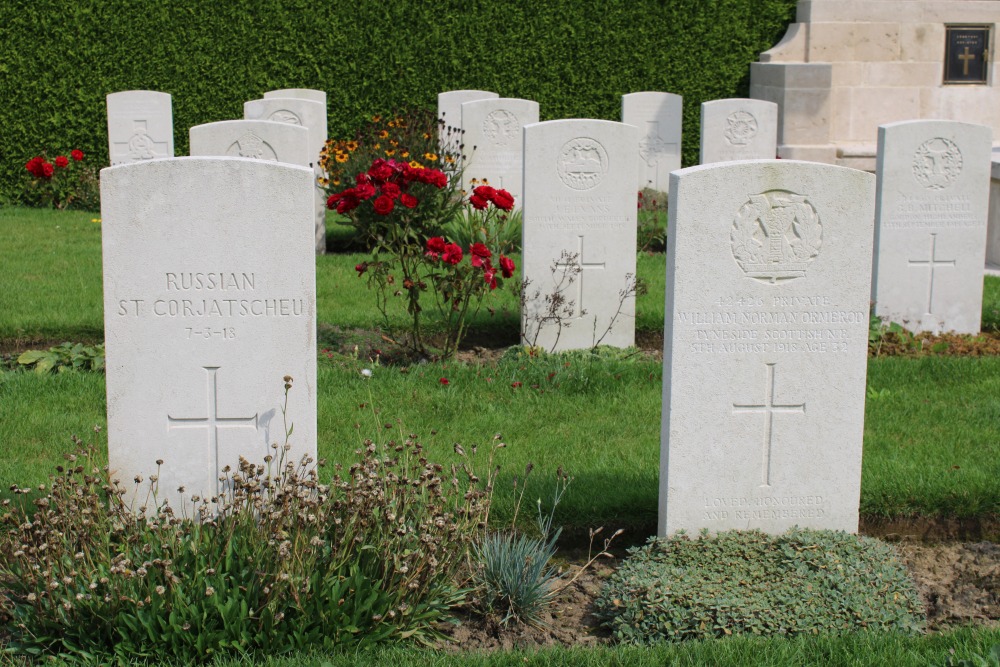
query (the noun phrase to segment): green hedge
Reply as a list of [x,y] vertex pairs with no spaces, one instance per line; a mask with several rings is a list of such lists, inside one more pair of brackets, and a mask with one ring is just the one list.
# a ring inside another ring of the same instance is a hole
[[180,0],[160,3],[147,0],[16,0],[0,4],[0,199],[16,200],[25,179],[24,162],[45,149],[53,154],[80,147],[96,164],[107,165],[105,94],[121,90],[152,89],[172,94],[176,154],[186,155],[190,125],[242,117],[242,103],[274,88],[309,87],[328,91],[331,136],[346,136],[368,115],[414,105],[434,108],[438,91],[477,87],[540,102],[542,120],[572,117],[619,119],[621,94],[655,89],[685,96],[684,164],[697,162],[699,105],[704,100],[747,95],[750,63],[780,39],[794,14],[795,0],[608,0],[586,4],[573,0],[505,0],[438,0],[432,3],[325,0]]

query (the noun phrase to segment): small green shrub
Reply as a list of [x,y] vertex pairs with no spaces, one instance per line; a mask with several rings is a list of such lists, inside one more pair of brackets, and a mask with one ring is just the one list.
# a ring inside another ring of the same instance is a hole
[[637,644],[723,637],[736,634],[781,635],[832,633],[866,630],[912,633],[921,631],[924,623],[922,604],[914,586],[893,548],[875,539],[828,531],[793,529],[780,536],[770,536],[758,531],[730,531],[693,540],[683,536],[667,539],[651,539],[647,545],[630,550],[630,556],[614,574],[596,603],[597,615],[619,641]]
[[487,515],[490,495],[466,463],[446,469],[425,459],[422,445],[412,436],[401,442],[365,443],[357,462],[342,471],[338,464],[330,484],[322,483],[310,461],[284,464],[281,446],[260,465],[241,459],[237,470],[224,469],[224,490],[218,499],[194,499],[195,520],[156,501],[157,476],[150,475],[148,508],[126,506],[124,493],[98,465],[95,445],[80,449],[38,492],[14,487],[16,501],[3,500],[0,521],[0,635],[7,635],[6,652],[27,657],[54,656],[101,664],[147,658],[187,664],[210,661],[216,656],[364,647],[381,641],[427,641],[436,635],[435,627],[466,594],[462,587],[471,541]]
[[21,366],[27,368],[33,368],[36,373],[43,374],[52,372],[87,371],[103,371],[105,367],[105,353],[103,344],[88,346],[81,343],[75,343],[65,342],[58,346],[52,347],[45,351],[35,350],[26,351],[17,357],[17,363]]
[[[473,212],[464,209],[459,215],[444,226],[443,233],[446,238],[464,248],[468,248],[478,242],[487,243],[493,239],[509,253],[520,251],[522,236],[522,214],[520,210],[515,210],[505,215],[493,217],[484,221]],[[484,222],[490,226],[482,226]]]

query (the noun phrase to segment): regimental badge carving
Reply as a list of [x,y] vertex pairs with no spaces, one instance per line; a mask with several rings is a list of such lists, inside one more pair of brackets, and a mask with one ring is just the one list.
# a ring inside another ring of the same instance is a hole
[[912,167],[913,175],[921,185],[930,190],[941,190],[949,186],[961,173],[963,162],[961,151],[955,143],[945,138],[938,137],[929,140],[920,145],[915,152]]
[[297,125],[302,125],[301,118],[290,110],[277,110],[270,115],[268,119],[271,121]]
[[562,148],[557,158],[557,173],[564,184],[575,190],[588,190],[597,186],[603,179],[608,170],[608,155],[606,150],[598,141],[585,137],[569,140]]
[[748,277],[772,284],[805,276],[807,267],[819,254],[822,241],[822,229],[818,213],[805,196],[782,190],[771,190],[750,197],[737,213],[731,232],[732,253],[737,263]]
[[649,131],[640,141],[639,146],[639,154],[649,167],[655,167],[660,156],[677,153],[677,144],[668,142],[660,136],[657,121],[648,121]]
[[740,110],[729,115],[726,120],[727,124],[724,136],[728,143],[735,146],[745,146],[758,134],[758,124],[756,118],[750,113],[746,111]]
[[277,161],[277,157],[275,152],[272,147],[265,142],[262,138],[252,132],[247,132],[236,141],[228,150],[228,155],[265,160]]
[[485,118],[482,128],[483,135],[489,139],[494,145],[504,147],[514,144],[520,139],[521,126],[516,116],[507,110],[497,109],[492,112]]
[[134,160],[152,159],[156,156],[154,150],[155,141],[148,134],[146,130],[145,123],[141,124],[137,123],[133,133],[128,142],[128,157]]

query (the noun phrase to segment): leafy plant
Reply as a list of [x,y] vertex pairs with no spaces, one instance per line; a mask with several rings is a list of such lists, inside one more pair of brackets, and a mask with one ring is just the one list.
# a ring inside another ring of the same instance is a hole
[[24,202],[29,206],[52,207],[59,209],[67,209],[72,208],[93,211],[99,210],[99,183],[96,168],[84,164],[85,156],[82,151],[75,149],[70,152],[70,157],[59,155],[50,162],[45,153],[34,157],[24,165],[29,177],[22,194]]
[[793,529],[780,536],[770,536],[758,531],[730,531],[693,540],[684,535],[668,539],[651,539],[647,545],[629,550],[630,556],[615,573],[596,602],[597,614],[618,641],[639,644],[712,638],[743,634],[786,635],[870,631],[920,633],[924,624],[922,603],[904,565],[891,547],[875,539],[829,531]]
[[195,516],[158,501],[158,474],[135,478],[135,506],[125,503],[126,492],[98,463],[97,445],[83,446],[39,490],[13,487],[20,501],[3,500],[0,521],[0,619],[6,619],[7,652],[23,656],[57,655],[95,663],[153,658],[186,664],[205,662],[224,654],[278,654],[296,650],[327,650],[403,640],[426,642],[436,635],[435,627],[466,594],[462,587],[471,539],[487,516],[491,495],[466,462],[448,469],[429,461],[415,436],[377,443],[367,439],[352,466],[335,466],[332,481],[324,484],[311,460],[285,461],[286,442],[258,464],[241,458],[237,469],[222,468],[222,493],[213,499],[190,497]]
[[[447,223],[442,230],[445,237],[462,247],[467,248],[477,242],[487,243],[494,238],[496,244],[505,248],[507,252],[515,252],[521,249],[522,215],[521,210],[512,210],[503,219],[499,216],[486,220],[466,209],[460,212],[459,216]],[[482,225],[489,224],[489,228]]]
[[33,350],[26,351],[17,358],[17,363],[26,368],[33,367],[36,373],[45,374],[50,372],[87,371],[103,371],[105,366],[104,344],[89,346],[79,343],[65,342],[58,346],[52,347],[45,351]]
[[970,658],[962,659],[955,657],[955,650],[951,648],[951,655],[945,660],[944,667],[1000,667],[1000,643],[992,647],[989,655],[985,657],[978,654],[974,654]]

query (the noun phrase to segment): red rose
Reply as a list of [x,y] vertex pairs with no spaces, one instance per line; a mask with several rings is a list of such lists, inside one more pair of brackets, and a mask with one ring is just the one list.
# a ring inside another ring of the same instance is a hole
[[488,204],[488,200],[485,199],[474,193],[469,199],[469,203],[477,210],[482,210],[486,208]]
[[27,162],[25,165],[26,170],[34,176],[39,178],[43,177],[42,164],[44,163],[44,159],[40,156],[36,156]]
[[514,205],[514,199],[510,193],[505,190],[501,189],[496,191],[492,201],[497,207],[505,211],[511,211]]
[[438,380],[440,384],[446,386],[450,384],[449,380],[444,377],[442,377]]
[[431,252],[440,253],[444,252],[446,247],[446,243],[443,237],[432,237],[427,240],[426,245],[427,251]]
[[54,172],[54,166],[50,163],[44,161],[41,165],[41,170],[43,178],[51,178]]
[[375,181],[379,183],[383,183],[389,180],[395,172],[392,166],[384,160],[378,159],[373,162],[372,166],[368,171],[368,175]]
[[82,161],[84,158],[84,154],[80,149],[75,149],[71,151],[71,156],[74,161]]
[[488,267],[484,272],[484,278],[486,282],[489,286],[491,290],[495,290],[497,286],[496,273],[496,269],[492,267]]
[[354,189],[348,189],[341,193],[336,209],[338,213],[345,214],[356,208],[360,205],[360,201],[355,193]]
[[447,264],[456,265],[463,259],[463,253],[461,248],[456,244],[450,243],[445,246],[443,253],[443,259]]
[[401,191],[398,185],[394,183],[389,182],[382,185],[381,190],[382,194],[389,197],[394,200],[400,197]]
[[380,195],[374,202],[374,208],[375,212],[381,215],[388,215],[394,208],[394,203],[393,199],[385,195]]
[[69,159],[65,156],[60,155],[55,158],[55,166],[58,167],[63,168],[67,167],[69,163]]
[[356,184],[359,185],[370,183],[371,181],[370,177],[365,173],[359,173],[356,177]]
[[358,277],[359,277],[368,270],[368,266],[367,262],[363,262],[356,265],[355,269],[358,273]]
[[336,193],[329,196],[326,203],[326,207],[331,210],[335,208],[337,204],[342,197],[342,193]]
[[411,209],[416,207],[419,203],[417,198],[407,193],[403,193],[400,198],[401,204],[406,207]]
[[504,278],[509,278],[512,276],[515,269],[516,268],[514,262],[509,258],[501,254],[499,262],[502,274]]
[[359,200],[367,200],[375,196],[376,190],[374,186],[367,182],[358,185],[354,190]]
[[487,185],[482,185],[484,186],[479,186],[474,189],[474,194],[484,199],[488,200],[492,200],[496,193],[495,189]]
[[[492,255],[488,248],[482,243],[473,243],[469,250],[471,257],[471,262],[474,267],[478,268],[484,265],[484,260],[488,260]],[[489,262],[485,261],[485,265],[489,267]]]

